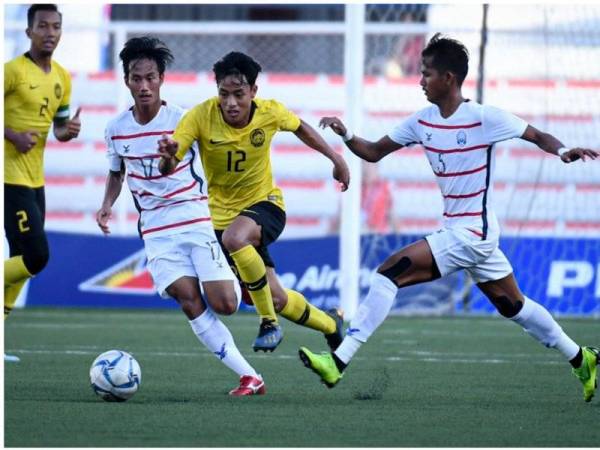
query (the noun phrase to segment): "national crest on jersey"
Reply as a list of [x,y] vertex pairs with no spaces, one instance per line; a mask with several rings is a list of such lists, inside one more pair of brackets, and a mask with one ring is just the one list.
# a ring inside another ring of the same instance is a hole
[[127,182],[133,197],[136,208],[140,214],[139,231],[144,239],[178,233],[201,227],[212,227],[208,206],[208,195],[204,173],[196,147],[191,148],[172,174],[162,175],[157,167],[161,156],[157,153],[157,143],[163,134],[172,135],[177,124],[184,112],[181,108],[163,103],[157,115],[149,124],[141,125],[136,122],[131,109],[119,115],[108,124],[105,133],[110,171],[120,171],[121,163],[125,165]]
[[438,106],[433,105],[414,114],[392,130],[388,137],[401,145],[422,144],[442,194],[444,206],[444,226],[448,228],[457,227],[466,227],[486,240],[488,234],[498,233],[498,222],[492,207],[493,175],[494,163],[493,146],[496,142],[523,136],[527,123],[515,116],[497,108],[481,105],[475,102],[466,101],[448,118],[441,117]]

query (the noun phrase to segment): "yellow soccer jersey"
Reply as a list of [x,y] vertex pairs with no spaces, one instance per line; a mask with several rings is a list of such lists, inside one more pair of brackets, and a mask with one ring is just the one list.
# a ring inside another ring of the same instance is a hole
[[261,201],[270,201],[284,209],[283,195],[273,179],[270,155],[270,147],[273,136],[278,131],[296,131],[301,123],[300,119],[283,105],[275,100],[254,99],[256,107],[251,122],[245,127],[240,129],[231,127],[224,121],[219,107],[218,98],[214,97],[191,109],[178,124],[173,137],[179,144],[179,151],[176,156],[180,161],[195,140],[199,143],[201,158],[208,184],[209,204],[214,225],[217,230],[225,229],[238,215],[243,209]]
[[20,153],[9,140],[4,139],[4,183],[22,185],[36,188],[44,185],[43,161],[43,153],[51,122],[69,119],[69,103],[71,91],[71,81],[69,73],[57,63],[52,60],[50,73],[46,73],[25,54],[14,59],[4,64],[4,120],[5,126],[19,132],[28,131],[37,131],[40,135],[35,146],[28,153]]

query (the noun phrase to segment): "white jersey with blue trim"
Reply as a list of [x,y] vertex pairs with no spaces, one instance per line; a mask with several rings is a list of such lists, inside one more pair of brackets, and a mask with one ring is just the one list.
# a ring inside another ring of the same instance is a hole
[[186,111],[182,108],[163,102],[157,115],[149,123],[142,125],[136,122],[132,107],[119,115],[108,123],[105,132],[105,138],[110,171],[118,172],[124,163],[127,182],[133,197],[135,205],[140,215],[138,226],[140,234],[144,239],[174,234],[201,228],[212,228],[208,204],[207,184],[197,148],[195,143],[171,175],[161,175],[158,166],[160,156],[157,152],[157,143],[163,134],[172,135],[177,124]]
[[444,200],[444,228],[460,227],[467,228],[484,239],[499,234],[499,225],[492,206],[494,159],[493,146],[498,142],[522,136],[527,126],[527,122],[501,109],[466,100],[451,116],[443,119],[437,105],[432,105],[410,116],[389,133],[390,138],[401,145],[420,144],[424,147]]

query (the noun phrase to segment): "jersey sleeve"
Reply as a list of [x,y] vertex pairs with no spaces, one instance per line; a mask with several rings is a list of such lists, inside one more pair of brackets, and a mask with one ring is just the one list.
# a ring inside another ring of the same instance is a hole
[[15,90],[17,84],[18,74],[14,63],[4,63],[4,97],[11,93]]
[[482,120],[483,130],[487,139],[493,143],[515,138],[521,137],[524,133],[528,125],[526,121],[508,112],[496,107],[483,105]]
[[69,119],[70,115],[69,107],[71,94],[71,78],[69,73],[65,69],[61,69],[64,87],[64,91],[57,111],[53,119],[54,123],[60,123],[65,121]]
[[186,112],[178,123],[174,132],[172,139],[178,142],[179,149],[175,156],[180,161],[181,161],[194,142],[200,139],[201,131],[199,124],[201,119],[199,116],[203,112],[198,106],[190,111]]
[[111,137],[113,134],[111,130],[111,125],[109,124],[105,129],[105,141],[107,148],[107,158],[109,162],[109,170],[113,172],[120,172],[121,169],[122,159],[116,151]]
[[299,117],[282,104],[274,101],[275,106],[274,111],[277,116],[277,120],[278,126],[279,131],[289,131],[296,132],[300,126],[301,122]]
[[421,141],[416,131],[417,115],[413,114],[397,125],[392,129],[388,135],[390,139],[399,144],[406,146],[410,144],[415,143]]

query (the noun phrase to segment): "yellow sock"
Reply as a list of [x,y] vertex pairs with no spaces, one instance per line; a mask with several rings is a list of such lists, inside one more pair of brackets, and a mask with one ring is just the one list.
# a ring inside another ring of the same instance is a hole
[[22,255],[17,255],[19,256],[14,256],[4,261],[4,286],[15,284],[20,281],[32,277],[32,275],[27,269],[24,263]]
[[17,282],[17,283],[9,285],[5,285],[4,292],[4,318],[6,319],[12,310],[19,294],[27,279],[27,278]]
[[246,285],[250,296],[261,319],[269,319],[277,322],[277,317],[274,308],[270,288],[267,281],[266,272],[266,268],[263,261],[255,248],[251,245],[247,245],[241,249],[230,254],[236,265],[240,278]]
[[334,332],[336,328],[336,324],[334,319],[323,311],[308,302],[302,294],[294,290],[286,289],[288,300],[285,306],[280,312],[281,315],[289,320],[312,329],[320,331],[325,334],[330,334]]

